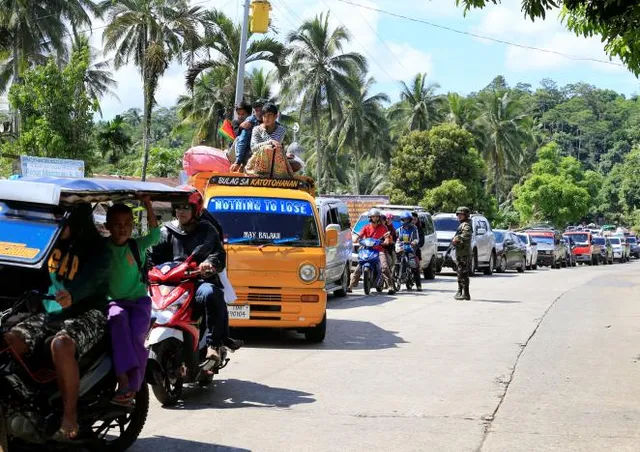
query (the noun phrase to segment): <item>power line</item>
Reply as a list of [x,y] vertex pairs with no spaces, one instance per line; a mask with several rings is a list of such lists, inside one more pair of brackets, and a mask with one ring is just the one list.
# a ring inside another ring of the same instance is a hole
[[433,23],[426,20],[411,17],[385,10],[361,4],[347,0],[337,0],[337,1],[357,7],[374,11],[402,19],[427,25],[436,28],[443,29],[448,31],[494,42],[515,47],[552,54],[576,61],[585,61],[611,65],[621,67],[626,67],[622,64],[610,61],[587,57],[582,57],[571,55],[556,51],[512,42],[475,33],[461,30],[446,26]]

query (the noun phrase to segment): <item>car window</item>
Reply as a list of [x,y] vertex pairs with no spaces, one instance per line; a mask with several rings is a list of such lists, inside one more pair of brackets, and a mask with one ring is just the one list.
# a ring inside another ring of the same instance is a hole
[[331,207],[329,211],[329,214],[331,221],[329,224],[339,224],[339,217],[337,207]]
[[456,218],[452,217],[436,217],[434,220],[434,226],[437,231],[456,231],[459,225],[460,224]]
[[348,208],[345,204],[339,204],[337,208],[338,212],[338,220],[342,230],[350,229],[351,227],[350,219],[349,215]]
[[425,234],[428,235],[435,233],[435,228],[431,217],[427,215],[424,219],[425,225]]
[[528,236],[525,234],[516,234],[516,235],[520,240],[523,244],[528,244]]
[[504,233],[500,231],[493,231],[496,243],[501,243],[504,241],[505,237],[504,238]]

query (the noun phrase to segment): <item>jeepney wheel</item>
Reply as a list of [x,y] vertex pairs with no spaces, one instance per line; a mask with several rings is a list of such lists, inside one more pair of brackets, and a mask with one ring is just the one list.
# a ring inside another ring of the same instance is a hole
[[310,343],[319,343],[323,342],[326,336],[327,320],[325,312],[323,319],[319,324],[314,327],[310,327],[306,329],[304,333],[305,335],[305,340]]

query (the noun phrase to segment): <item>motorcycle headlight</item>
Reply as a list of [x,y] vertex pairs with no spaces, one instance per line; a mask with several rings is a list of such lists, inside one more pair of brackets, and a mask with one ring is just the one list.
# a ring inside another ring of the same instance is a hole
[[299,276],[301,280],[307,283],[310,283],[317,279],[318,274],[318,270],[314,265],[310,264],[302,264],[299,269]]

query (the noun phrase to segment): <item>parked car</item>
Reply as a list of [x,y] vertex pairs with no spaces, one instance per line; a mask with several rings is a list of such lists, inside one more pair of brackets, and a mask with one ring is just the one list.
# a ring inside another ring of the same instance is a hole
[[525,244],[526,248],[527,257],[526,264],[527,262],[526,269],[529,270],[533,269],[533,270],[537,269],[537,256],[538,258],[537,242],[535,242],[529,234],[525,233],[516,233],[521,242]]
[[497,264],[495,270],[501,273],[510,270],[515,269],[519,272],[524,272],[526,267],[526,245],[519,239],[517,235],[510,231],[502,230],[494,230],[495,244]]
[[334,295],[342,297],[347,295],[347,290],[350,280],[351,270],[350,263],[353,247],[351,225],[349,217],[348,207],[343,201],[336,199],[318,197],[315,201],[322,223],[323,231],[331,225],[338,229],[338,246],[327,248],[326,253],[325,284],[325,289],[329,292],[333,291]]
[[575,256],[573,252],[576,246],[574,241],[571,235],[563,235],[562,240],[565,246],[566,259],[562,266],[569,267],[574,267],[577,265]]
[[573,241],[575,242],[575,246],[573,250],[573,254],[577,262],[581,264],[596,265],[601,262],[601,252],[600,245],[596,243],[593,243],[594,234],[588,230],[582,231],[574,231],[566,233],[563,235],[572,237]]
[[614,236],[608,238],[612,246],[613,252],[613,257],[615,261],[621,262],[626,262],[627,257],[625,247],[620,237],[612,237]]
[[[422,257],[421,262],[421,271],[426,279],[434,279],[437,271],[437,238],[432,217],[430,213],[418,206],[384,205],[374,206],[384,212],[392,213],[393,217],[392,221],[395,228],[399,228],[401,224],[400,216],[404,211],[418,212],[418,216],[423,226],[425,243],[421,248]],[[353,233],[359,233],[369,221],[367,211],[361,215],[353,229]],[[358,262],[357,255],[358,247],[357,240],[354,239],[354,250],[352,254],[351,263],[352,267],[356,267]]]
[[[495,238],[489,222],[483,215],[477,214],[473,214],[471,218],[473,230],[472,245],[473,254],[471,274],[482,269],[485,275],[491,275],[495,266],[496,258]],[[438,241],[438,269],[442,270],[442,267],[452,267],[455,271],[455,250],[452,250],[446,258],[445,257],[459,224],[455,213],[439,213],[433,217],[435,227]]]
[[605,264],[614,264],[614,255],[612,246],[609,238],[601,236],[594,236],[591,242],[595,245],[598,245],[600,250],[600,260]]
[[635,257],[636,259],[640,259],[640,243],[638,243],[637,237],[631,236],[627,238],[627,239],[630,245],[630,249],[631,255]]
[[556,231],[548,229],[534,229],[526,231],[537,243],[538,247],[538,252],[537,265],[550,267],[555,269],[561,267],[566,258],[566,251],[561,239],[561,234]]

